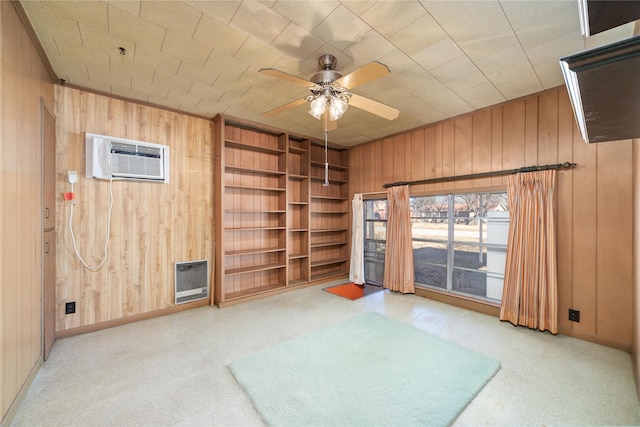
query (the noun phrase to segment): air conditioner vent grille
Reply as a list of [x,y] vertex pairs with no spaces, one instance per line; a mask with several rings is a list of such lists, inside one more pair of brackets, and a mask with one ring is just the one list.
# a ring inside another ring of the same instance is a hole
[[140,156],[157,158],[161,158],[161,150],[157,148],[132,144],[123,143],[119,142],[111,141],[111,153],[118,154],[124,154],[134,156]]
[[112,154],[111,163],[112,161],[112,170],[113,176],[142,177],[162,177],[162,163],[159,158],[151,157],[122,154]]

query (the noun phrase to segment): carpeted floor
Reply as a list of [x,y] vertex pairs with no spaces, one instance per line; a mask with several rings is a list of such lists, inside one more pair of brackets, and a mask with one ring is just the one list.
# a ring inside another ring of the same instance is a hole
[[432,426],[449,426],[498,370],[501,363],[490,357],[449,342],[377,313],[368,312],[234,361],[229,366],[232,373],[250,399],[266,425],[315,426],[369,426],[373,425]]

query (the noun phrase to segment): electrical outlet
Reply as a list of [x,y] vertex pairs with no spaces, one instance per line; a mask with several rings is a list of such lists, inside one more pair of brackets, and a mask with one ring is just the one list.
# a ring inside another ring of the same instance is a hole
[[77,173],[76,171],[68,170],[67,172],[68,176],[68,180],[70,184],[73,184],[77,182]]
[[75,301],[71,301],[73,302],[66,302],[65,305],[65,314],[72,314],[76,312],[76,305]]
[[580,322],[580,311],[578,310],[573,309],[569,309],[569,320],[575,322]]

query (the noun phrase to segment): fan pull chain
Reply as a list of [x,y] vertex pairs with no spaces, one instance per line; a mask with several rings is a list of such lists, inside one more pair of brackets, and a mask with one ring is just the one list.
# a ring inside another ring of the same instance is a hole
[[329,186],[328,173],[329,173],[328,156],[328,132],[325,128],[324,132],[325,136],[325,179],[323,185],[324,186]]

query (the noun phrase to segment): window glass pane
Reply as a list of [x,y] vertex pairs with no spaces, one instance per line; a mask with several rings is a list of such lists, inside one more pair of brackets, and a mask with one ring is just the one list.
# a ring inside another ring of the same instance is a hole
[[368,219],[387,220],[387,199],[383,200],[369,200],[365,201],[366,217]]
[[461,270],[459,269],[453,269],[453,283],[452,288],[454,291],[485,298],[486,294],[486,285],[487,277],[485,272]]
[[365,213],[364,236],[364,259],[365,281],[369,283],[382,284],[384,273],[384,262],[386,246],[386,200],[364,200]]
[[412,198],[412,237],[415,239],[448,241],[448,208],[449,210],[448,196],[430,196],[428,197],[418,197]]
[[486,274],[487,252],[486,247],[480,247],[461,244],[456,244],[454,247],[454,265],[452,281],[452,288],[454,291],[476,296],[486,297]]
[[413,245],[415,282],[418,283],[437,287],[447,289],[447,244],[440,242],[426,242],[414,241]]

